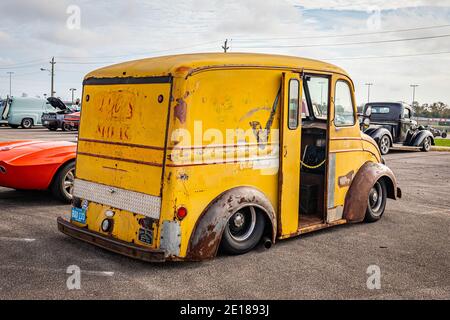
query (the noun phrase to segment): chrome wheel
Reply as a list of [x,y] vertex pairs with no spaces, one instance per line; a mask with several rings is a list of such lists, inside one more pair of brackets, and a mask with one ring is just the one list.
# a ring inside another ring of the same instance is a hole
[[388,136],[386,135],[382,137],[380,141],[380,150],[383,155],[387,154],[389,152],[390,144],[390,140]]
[[383,197],[384,197],[382,185],[381,187],[380,182],[376,182],[376,183],[372,188],[369,193],[368,205],[372,211],[373,215],[378,216],[380,216],[383,212],[383,210],[380,210],[383,204]]
[[75,177],[75,168],[73,168],[67,172],[64,176],[62,182],[62,189],[64,193],[64,196],[68,198],[68,199],[72,199],[73,190]]
[[429,137],[425,138],[425,139],[423,143],[423,150],[425,151],[429,151],[431,148],[431,141],[430,137]]
[[243,242],[249,239],[253,233],[255,229],[257,217],[256,219],[256,212],[254,207],[248,207],[240,210],[233,215],[230,219],[227,226],[227,231],[232,239],[238,242]]
[[31,119],[26,118],[28,119],[23,119],[22,123],[22,127],[26,129],[28,129],[32,127],[33,125],[33,120]]

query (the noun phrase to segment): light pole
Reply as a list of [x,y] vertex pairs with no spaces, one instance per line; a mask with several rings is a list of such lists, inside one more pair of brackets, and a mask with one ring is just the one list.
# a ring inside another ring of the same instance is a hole
[[413,89],[413,93],[412,106],[414,106],[415,98],[416,88],[420,86],[416,84],[412,84],[409,86]]
[[370,90],[371,86],[375,85],[372,83],[367,83],[365,84],[368,88],[368,94],[367,103],[371,102],[370,101]]
[[42,71],[48,71],[51,75],[51,89],[50,96],[53,97],[54,97],[55,92],[54,89],[54,67],[56,63],[54,57],[52,57],[52,60],[50,62],[51,66],[51,70],[50,70],[43,68],[39,69]]
[[78,89],[74,88],[70,88],[69,91],[71,91],[72,95],[72,106],[74,103],[74,92]]
[[9,74],[10,81],[9,85],[10,83],[9,90],[9,96],[11,99],[12,95],[12,75],[15,73],[13,72],[7,72],[7,74]]

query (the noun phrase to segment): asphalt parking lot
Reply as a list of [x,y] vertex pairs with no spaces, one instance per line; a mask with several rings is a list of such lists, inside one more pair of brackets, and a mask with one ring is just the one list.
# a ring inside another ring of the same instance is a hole
[[[21,192],[0,187],[0,299],[236,299],[402,299],[413,298],[450,299],[450,152],[393,152],[385,158],[397,177],[404,196],[400,201],[389,200],[385,216],[379,223],[342,226],[279,242],[269,250],[261,248],[243,256],[220,256],[213,260],[200,263],[177,263],[151,264],[129,259],[72,239],[57,231],[56,218],[70,210],[70,206],[62,205],[45,192]],[[76,133],[49,132],[45,129],[19,130],[0,128],[0,140],[35,139],[76,141]],[[66,269],[72,265],[78,265],[82,269],[81,290],[68,290]],[[381,290],[367,290],[367,268],[371,265],[378,265],[381,271]]]

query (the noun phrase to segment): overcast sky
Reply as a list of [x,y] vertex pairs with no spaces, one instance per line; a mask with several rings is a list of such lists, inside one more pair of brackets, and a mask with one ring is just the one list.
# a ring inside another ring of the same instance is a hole
[[[39,68],[50,68],[49,60],[54,56],[56,60],[56,95],[66,99],[70,97],[69,88],[77,88],[77,97],[81,92],[81,83],[85,74],[94,69],[127,60],[169,54],[195,52],[219,52],[225,38],[231,39],[231,51],[287,54],[319,59],[331,62],[347,70],[355,81],[358,105],[367,101],[366,83],[373,83],[371,100],[412,101],[411,84],[418,84],[416,100],[422,103],[442,101],[450,105],[450,0],[399,0],[395,1],[373,0],[310,0],[127,0],[0,0],[0,96],[5,97],[9,92],[9,71],[13,72],[13,95],[42,96],[50,91],[50,75]],[[382,42],[401,39],[417,39],[405,41]],[[79,8],[80,19],[76,16]]]

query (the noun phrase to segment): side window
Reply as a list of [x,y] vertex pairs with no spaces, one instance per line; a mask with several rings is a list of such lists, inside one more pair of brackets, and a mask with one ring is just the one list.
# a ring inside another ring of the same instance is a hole
[[291,79],[289,83],[289,104],[288,117],[289,121],[288,123],[289,129],[294,130],[298,127],[299,123],[299,105],[300,85],[298,80],[296,79]]
[[351,90],[349,84],[345,81],[337,81],[336,85],[335,94],[335,118],[334,120],[335,126],[350,126],[355,124],[355,115],[353,106],[353,102],[351,94]]
[[411,118],[410,110],[406,108],[404,110],[403,116],[406,120],[407,119]]
[[305,89],[309,96],[309,100],[310,108],[314,114],[314,117],[318,119],[326,120],[327,118],[329,96],[329,80],[327,77],[315,76],[307,76],[305,83]]

